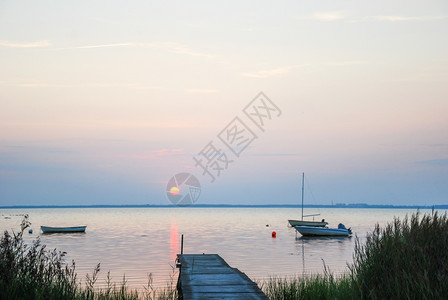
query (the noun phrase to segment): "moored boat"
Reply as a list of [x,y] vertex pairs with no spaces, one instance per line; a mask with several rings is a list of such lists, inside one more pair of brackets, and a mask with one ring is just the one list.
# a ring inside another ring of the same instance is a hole
[[87,226],[83,226],[65,227],[57,227],[41,226],[41,229],[43,233],[72,233],[85,232]]
[[324,227],[329,224],[323,219],[321,220],[323,221],[313,221],[295,220],[288,220],[289,224],[293,227],[298,226],[305,226],[320,227]]
[[296,226],[294,227],[301,235],[306,236],[318,236],[339,237],[347,237],[352,235],[352,232],[350,228],[347,229],[343,224],[339,224],[337,228],[320,227],[310,226]]
[[301,203],[302,213],[301,220],[292,219],[288,220],[289,224],[293,227],[298,226],[306,226],[321,227],[325,227],[328,223],[324,221],[326,220],[322,218],[322,221],[306,221],[302,219],[305,217],[317,216],[321,214],[317,214],[305,215],[303,214],[304,204],[304,173],[302,173],[302,195],[301,193],[302,199]]

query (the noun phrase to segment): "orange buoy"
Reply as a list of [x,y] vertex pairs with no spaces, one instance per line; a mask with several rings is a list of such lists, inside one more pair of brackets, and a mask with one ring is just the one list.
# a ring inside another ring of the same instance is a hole
[[276,238],[276,232],[274,230],[272,233],[272,237],[275,238]]

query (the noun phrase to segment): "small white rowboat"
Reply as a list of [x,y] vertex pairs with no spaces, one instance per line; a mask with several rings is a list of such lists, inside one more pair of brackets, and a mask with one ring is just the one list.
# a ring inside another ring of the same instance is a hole
[[41,229],[43,233],[70,233],[85,232],[86,226],[65,227],[55,227],[41,226]]

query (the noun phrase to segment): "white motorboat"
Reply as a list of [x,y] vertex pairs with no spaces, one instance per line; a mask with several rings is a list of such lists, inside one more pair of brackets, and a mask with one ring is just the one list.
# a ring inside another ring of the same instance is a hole
[[346,228],[343,224],[339,224],[337,228],[320,227],[310,226],[294,226],[294,227],[301,235],[306,236],[318,236],[339,237],[347,237],[352,235],[352,233],[351,228]]

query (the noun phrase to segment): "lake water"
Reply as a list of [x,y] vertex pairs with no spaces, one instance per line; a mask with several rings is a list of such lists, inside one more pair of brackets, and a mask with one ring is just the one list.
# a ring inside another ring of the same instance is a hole
[[[163,287],[173,274],[176,256],[180,251],[180,235],[184,234],[184,253],[218,253],[232,266],[247,274],[252,280],[262,280],[274,276],[286,277],[314,273],[323,273],[324,263],[333,273],[338,274],[347,271],[347,263],[351,263],[355,242],[355,235],[363,242],[367,233],[373,230],[375,224],[385,225],[396,217],[402,218],[407,214],[415,213],[416,209],[372,209],[336,208],[306,209],[306,213],[318,213],[329,222],[329,227],[336,227],[340,222],[353,229],[354,234],[353,238],[301,238],[294,228],[288,227],[288,219],[299,218],[300,208],[188,208],[173,207],[169,208],[59,208],[37,209],[0,209],[0,230],[18,230],[23,214],[29,215],[34,233],[24,235],[28,243],[38,236],[48,248],[67,252],[66,261],[75,260],[78,278],[83,279],[87,273],[91,273],[97,263],[101,263],[99,284],[104,283],[104,276],[110,271],[113,281],[119,283],[125,274],[130,287],[141,288],[147,283],[147,274],[152,273],[155,287]],[[86,233],[68,234],[41,234],[40,225],[62,226],[87,225]],[[276,238],[271,237],[272,230],[277,232]],[[421,214],[432,212],[429,210],[420,210]]]

